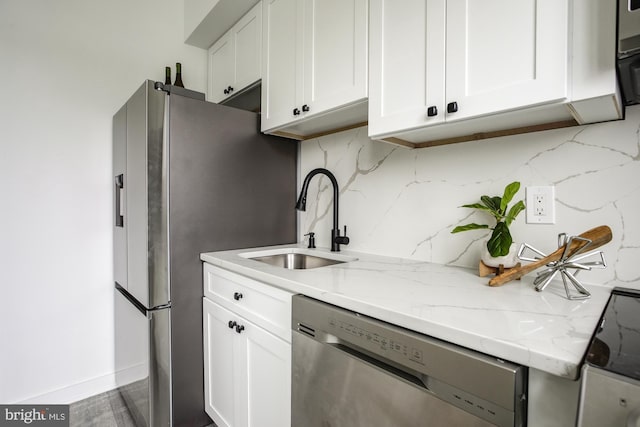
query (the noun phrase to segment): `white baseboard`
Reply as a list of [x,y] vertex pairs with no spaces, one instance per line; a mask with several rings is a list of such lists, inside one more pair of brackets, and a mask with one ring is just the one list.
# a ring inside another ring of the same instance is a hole
[[70,404],[84,399],[116,388],[115,373],[112,373],[82,382],[26,399],[24,401],[16,402],[16,404]]
[[144,365],[138,365],[123,370],[98,377],[39,395],[14,403],[17,404],[69,404],[112,390],[116,389],[116,375],[121,384],[125,384],[144,377],[148,371],[144,371],[149,367]]

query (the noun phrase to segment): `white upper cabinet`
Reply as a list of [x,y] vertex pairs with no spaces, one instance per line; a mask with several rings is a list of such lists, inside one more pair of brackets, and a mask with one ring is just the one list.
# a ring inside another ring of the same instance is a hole
[[367,94],[367,0],[306,0],[304,13],[303,80],[303,105],[308,105],[308,111],[302,111],[307,115],[332,109],[366,98]]
[[341,114],[328,117],[328,114],[367,102],[367,40],[368,0],[265,0],[263,22],[263,37],[262,130],[266,132],[285,132],[302,138],[316,132],[366,121],[366,108],[352,109]]
[[302,69],[301,53],[302,45],[298,35],[300,32],[298,28],[302,25],[301,16],[302,12],[297,0],[264,0],[263,21],[263,67],[261,121],[261,126],[263,131],[282,125],[290,121],[295,117],[293,113],[294,108],[301,109],[302,75],[296,68]]
[[[445,96],[447,121],[471,117],[565,99],[567,95],[568,0],[484,0],[480,2],[461,0],[446,0],[446,73]],[[457,104],[457,111],[449,113],[454,107],[453,103]]]
[[210,48],[208,52],[209,56],[208,87],[207,99],[211,102],[219,102],[228,97],[228,86],[233,82],[235,65],[234,58],[234,51],[232,43],[231,32],[227,33]]
[[[489,0],[478,2],[463,0],[370,0],[370,44],[369,133],[371,137],[414,147],[435,145],[494,136],[493,132],[515,133],[536,130],[536,126],[560,127],[587,122],[576,110],[599,111],[598,120],[621,119],[615,79],[615,0],[584,0],[580,2],[565,0]],[[593,91],[593,73],[573,71],[572,66],[583,69],[598,66],[598,80],[613,83],[600,85]],[[578,105],[587,87],[591,88],[591,104]],[[596,31],[599,36],[599,43],[591,43],[585,34]]]
[[236,94],[260,80],[261,76],[262,44],[262,5],[260,1],[226,33],[215,43],[209,49],[208,100],[212,102],[220,102]]
[[438,123],[444,120],[443,110],[445,102],[444,91],[445,85],[444,42],[445,9],[444,1],[404,0],[370,0],[370,57],[369,134],[377,135],[400,129],[409,129],[429,123]]

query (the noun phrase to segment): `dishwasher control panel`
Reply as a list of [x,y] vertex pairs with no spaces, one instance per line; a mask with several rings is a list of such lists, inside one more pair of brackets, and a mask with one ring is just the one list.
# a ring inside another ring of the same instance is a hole
[[398,338],[393,338],[365,328],[357,326],[351,322],[338,320],[335,318],[330,318],[328,324],[332,330],[338,330],[350,335],[353,339],[352,343],[366,344],[366,348],[374,347],[379,351],[385,353],[392,352],[399,357],[424,365],[423,353],[421,349],[417,348]]

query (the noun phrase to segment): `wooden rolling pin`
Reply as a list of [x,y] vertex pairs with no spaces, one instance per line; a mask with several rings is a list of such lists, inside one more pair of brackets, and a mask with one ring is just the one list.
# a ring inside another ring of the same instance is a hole
[[[565,250],[565,244],[549,255],[529,264],[511,269],[501,274],[496,276],[489,281],[489,286],[499,286],[510,281],[517,279],[551,262],[558,261],[562,256]],[[589,230],[578,236],[592,241],[589,250],[597,248],[611,241],[612,237],[611,229],[607,225],[602,225]],[[568,251],[568,257],[572,255],[585,246],[587,242],[573,239]]]

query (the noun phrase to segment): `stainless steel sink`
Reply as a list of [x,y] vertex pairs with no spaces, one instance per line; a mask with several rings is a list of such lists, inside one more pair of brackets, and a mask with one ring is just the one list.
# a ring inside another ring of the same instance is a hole
[[322,256],[318,254],[295,248],[289,248],[282,250],[276,250],[256,252],[240,254],[242,257],[275,266],[288,269],[309,269],[323,267],[352,261],[356,259],[339,255]]

